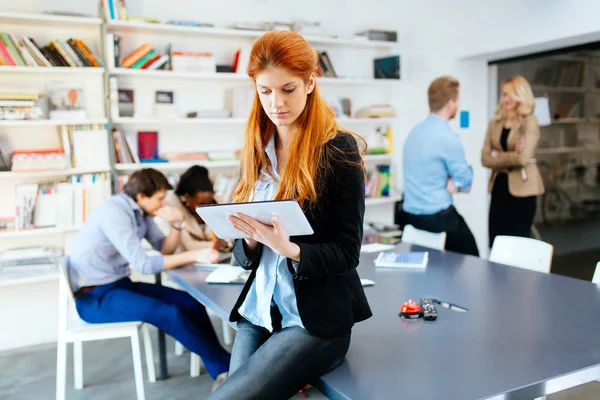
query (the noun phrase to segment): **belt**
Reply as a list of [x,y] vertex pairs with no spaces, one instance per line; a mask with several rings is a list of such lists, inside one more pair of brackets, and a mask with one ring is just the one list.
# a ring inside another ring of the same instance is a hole
[[74,297],[77,298],[78,298],[90,291],[97,287],[97,285],[95,286],[88,286],[80,288],[79,290],[74,293]]

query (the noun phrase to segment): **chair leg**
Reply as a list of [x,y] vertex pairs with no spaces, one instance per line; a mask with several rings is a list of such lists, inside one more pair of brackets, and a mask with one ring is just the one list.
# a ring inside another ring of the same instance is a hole
[[175,354],[176,356],[180,356],[183,354],[184,350],[184,348],[182,344],[178,341],[176,341],[175,344]]
[[133,357],[133,361],[135,380],[136,386],[137,400],[145,400],[143,376],[141,356],[139,336],[139,333],[136,327],[131,337],[131,341]]
[[56,400],[65,400],[66,378],[66,374],[67,362],[66,357],[67,347],[66,343],[59,338],[57,345],[57,355],[56,390]]
[[147,369],[148,376],[149,382],[153,383],[156,382],[156,374],[154,360],[152,344],[149,332],[148,324],[142,324],[141,328],[143,343],[144,341],[144,350],[146,359]]
[[83,388],[83,371],[82,348],[82,341],[73,342],[73,350],[74,372],[74,385],[75,389],[79,390]]
[[191,353],[190,360],[190,376],[192,377],[196,377],[200,376],[201,372],[202,363],[201,359],[197,354],[193,353]]
[[227,322],[228,321],[222,320],[223,340],[225,345],[230,346],[233,342],[231,328]]

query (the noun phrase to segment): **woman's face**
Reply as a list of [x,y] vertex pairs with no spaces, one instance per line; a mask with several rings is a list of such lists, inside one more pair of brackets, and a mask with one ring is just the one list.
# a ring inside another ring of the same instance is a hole
[[510,95],[506,85],[502,87],[501,98],[501,102],[505,110],[510,111],[515,110],[518,104]]
[[308,94],[312,92],[315,82],[314,76],[311,76],[307,84],[300,78],[292,74],[283,68],[270,67],[256,76],[256,86],[262,106],[265,112],[274,124],[279,127],[288,126],[293,126],[295,122],[306,106]]
[[197,206],[204,205],[213,204],[214,200],[214,192],[204,192],[200,191],[202,192],[198,192],[193,196],[185,194],[186,205],[191,209],[195,210]]

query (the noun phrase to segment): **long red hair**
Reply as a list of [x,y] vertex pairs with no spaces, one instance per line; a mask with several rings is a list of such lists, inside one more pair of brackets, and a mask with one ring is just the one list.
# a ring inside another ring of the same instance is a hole
[[[306,106],[295,122],[296,131],[290,147],[288,159],[280,175],[281,177],[274,200],[296,199],[302,207],[315,202],[317,198],[319,170],[326,167],[327,157],[324,157],[325,144],[333,139],[340,130],[333,111],[320,96],[317,83],[312,92],[308,96]],[[248,73],[253,80],[262,72],[271,67],[284,68],[308,84],[311,74],[317,75],[318,69],[317,53],[301,35],[295,32],[281,31],[269,31],[256,40],[251,50]],[[265,112],[256,91],[245,134],[245,143],[241,153],[241,177],[240,182],[233,194],[233,202],[244,202],[252,199],[256,182],[260,179],[261,170],[269,171],[272,167],[264,150],[271,137],[276,131],[276,127]]]

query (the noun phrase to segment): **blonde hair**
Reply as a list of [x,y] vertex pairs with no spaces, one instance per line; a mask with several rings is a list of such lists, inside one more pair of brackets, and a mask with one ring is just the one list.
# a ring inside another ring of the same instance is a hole
[[459,83],[456,78],[449,76],[443,76],[434,80],[430,85],[428,89],[428,98],[430,110],[432,112],[439,112],[451,99],[455,100],[458,98],[459,90]]
[[[501,85],[501,89],[506,89],[510,97],[518,103],[516,110],[519,118],[524,118],[533,114],[535,106],[535,102],[531,87],[527,80],[522,75],[515,75],[502,81]],[[505,110],[501,100],[500,100],[496,109],[495,120],[502,120],[506,118],[506,110]]]

